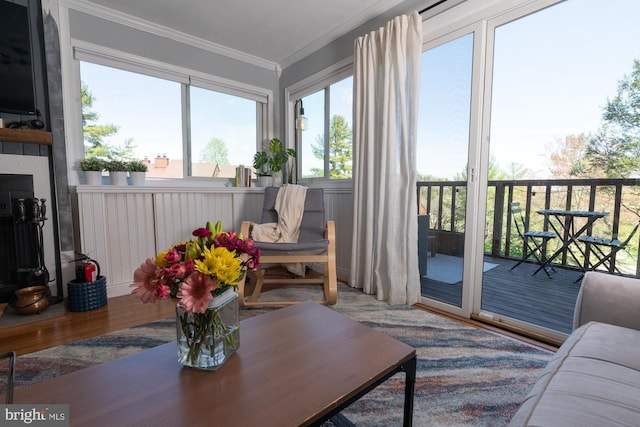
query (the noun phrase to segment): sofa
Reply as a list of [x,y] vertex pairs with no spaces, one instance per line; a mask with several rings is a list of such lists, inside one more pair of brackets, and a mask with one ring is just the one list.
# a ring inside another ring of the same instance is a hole
[[584,276],[575,307],[572,333],[557,351],[510,421],[509,426],[640,426],[640,279],[617,276],[599,272],[587,272]]

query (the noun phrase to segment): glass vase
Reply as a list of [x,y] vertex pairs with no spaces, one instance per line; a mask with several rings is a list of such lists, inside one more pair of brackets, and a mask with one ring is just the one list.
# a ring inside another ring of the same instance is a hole
[[181,365],[206,370],[217,370],[236,352],[240,345],[239,332],[238,294],[231,288],[212,300],[204,313],[194,313],[185,311],[179,302],[176,308],[177,317],[176,321],[177,331],[178,361]]

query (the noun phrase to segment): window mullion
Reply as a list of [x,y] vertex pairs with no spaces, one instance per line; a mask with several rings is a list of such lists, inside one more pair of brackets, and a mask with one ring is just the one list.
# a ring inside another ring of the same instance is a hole
[[330,161],[329,163],[330,155],[330,113],[331,115],[330,106],[330,86],[325,87],[325,96],[324,105],[325,109],[324,134],[324,175],[325,179],[330,179]]

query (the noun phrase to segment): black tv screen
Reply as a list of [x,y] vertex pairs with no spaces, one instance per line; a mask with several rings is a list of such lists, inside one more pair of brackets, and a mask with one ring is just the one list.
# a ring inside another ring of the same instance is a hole
[[0,0],[0,112],[23,114],[34,114],[35,108],[34,85],[32,63],[29,16],[28,7],[22,5]]

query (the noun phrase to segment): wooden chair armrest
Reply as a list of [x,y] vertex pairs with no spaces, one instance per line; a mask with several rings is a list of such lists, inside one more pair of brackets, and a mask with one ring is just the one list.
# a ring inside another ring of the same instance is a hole
[[243,238],[249,238],[251,237],[252,227],[253,223],[250,221],[243,221],[241,225],[241,228],[240,233]]

